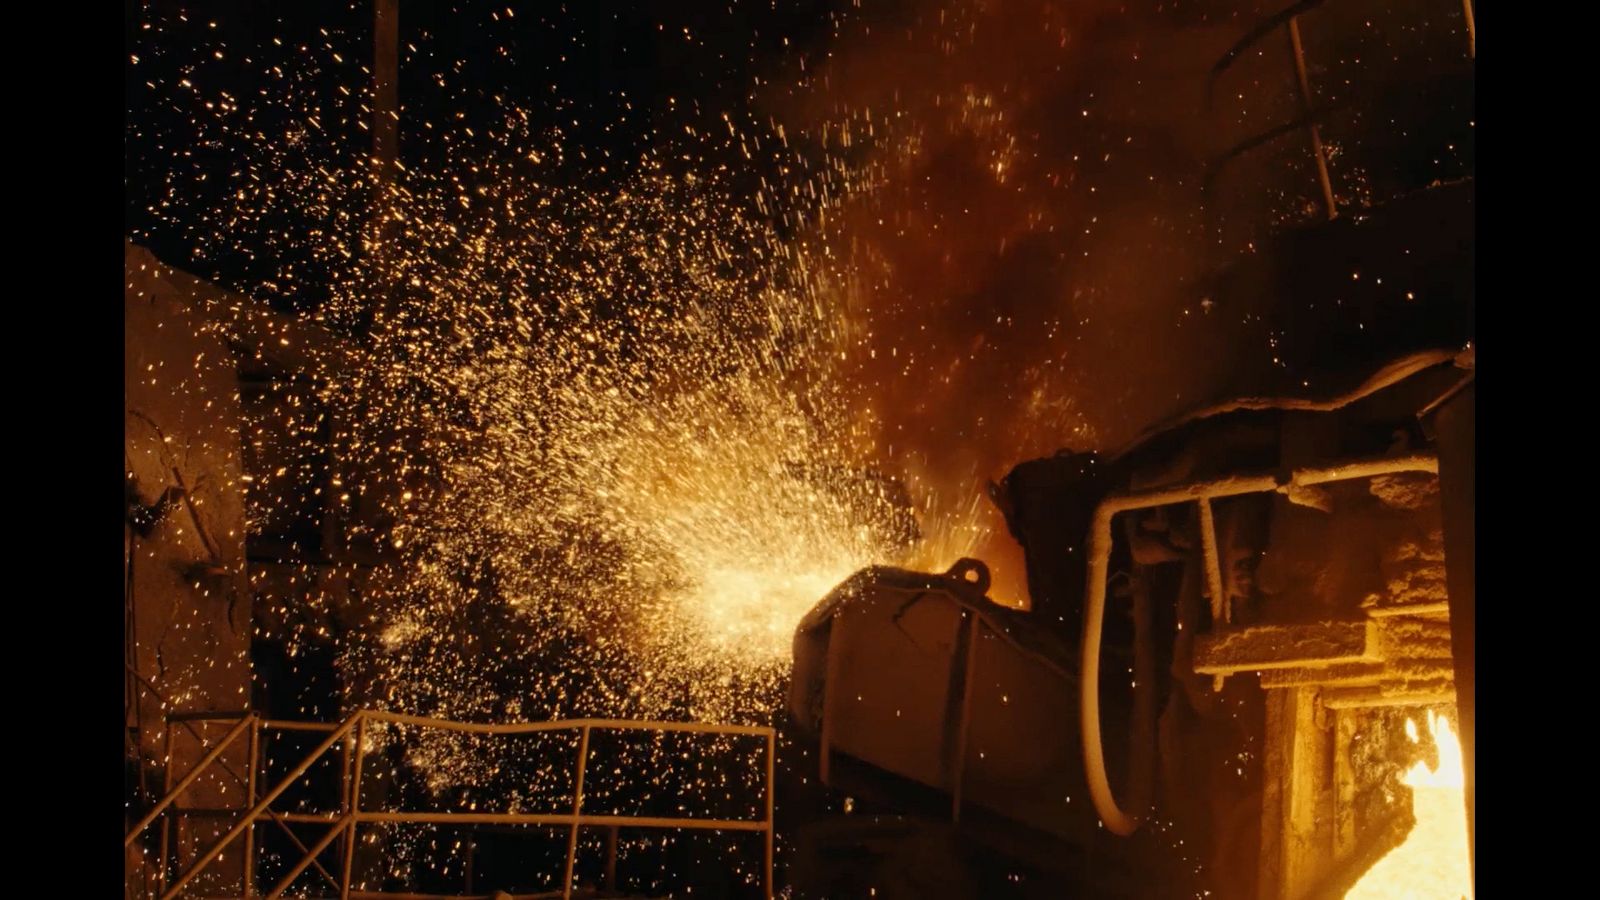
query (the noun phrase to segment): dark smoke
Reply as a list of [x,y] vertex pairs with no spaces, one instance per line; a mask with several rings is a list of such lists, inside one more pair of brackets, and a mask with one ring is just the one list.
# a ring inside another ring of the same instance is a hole
[[[1211,274],[1240,253],[1254,251],[1273,231],[1323,216],[1309,147],[1298,134],[1244,159],[1207,193],[1208,167],[1225,149],[1299,113],[1291,58],[1282,32],[1244,54],[1211,90],[1207,76],[1236,40],[1278,8],[1250,2],[1159,3],[952,0],[898,5],[844,24],[828,58],[810,63],[802,85],[769,101],[806,141],[865,175],[839,187],[848,196],[827,223],[829,237],[856,277],[846,298],[852,327],[843,353],[844,380],[861,390],[859,429],[933,507],[929,514],[955,517],[1013,464],[1059,450],[1114,448],[1150,424],[1227,395],[1311,387],[1310,373],[1293,367],[1281,332],[1284,309],[1228,308],[1208,295]],[[1022,597],[1018,554],[1007,537],[986,549],[1001,593]],[[1359,194],[1368,173],[1354,166],[1335,170],[1347,195]],[[1003,535],[998,515],[981,503],[984,523]],[[1336,43],[1317,44],[1327,60],[1343,59]],[[1307,33],[1346,23],[1306,19]]]

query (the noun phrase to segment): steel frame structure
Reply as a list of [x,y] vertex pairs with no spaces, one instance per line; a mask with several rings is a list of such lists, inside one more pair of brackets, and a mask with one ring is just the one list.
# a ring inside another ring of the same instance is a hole
[[[341,900],[357,897],[396,897],[400,895],[354,890],[351,879],[357,831],[363,824],[392,823],[541,825],[569,829],[560,897],[571,898],[579,831],[590,826],[758,832],[764,836],[763,891],[767,900],[773,897],[775,728],[760,726],[589,718],[513,724],[467,723],[364,709],[337,723],[316,723],[266,719],[253,712],[169,714],[167,726],[167,792],[126,835],[124,847],[131,846],[150,827],[160,821],[159,889],[162,900],[173,900],[237,840],[244,837],[244,897],[256,897],[254,824],[270,820],[287,829],[287,823],[324,823],[331,827],[319,841],[304,850],[302,858],[262,897],[280,898],[310,866],[338,890]],[[579,734],[570,810],[540,813],[420,812],[364,810],[361,805],[361,778],[369,729],[385,723],[483,735],[511,735],[566,731]],[[761,737],[765,742],[764,815],[759,819],[722,819],[593,814],[584,812],[584,780],[588,765],[590,734],[595,731],[649,731]],[[273,802],[336,747],[340,748],[340,812],[327,814],[289,813],[272,809]],[[233,825],[168,884],[171,837],[176,822],[185,815],[206,812],[238,815]],[[271,788],[260,792],[263,735],[269,731],[328,732],[325,739]],[[219,766],[244,784],[247,808],[232,810],[185,810],[176,805],[177,799],[207,772]],[[184,723],[233,723],[190,770],[173,783],[171,743],[173,726]],[[226,750],[247,734],[249,762],[243,777],[221,762]],[[336,876],[316,861],[340,837],[344,838],[342,865]],[[608,872],[614,871],[615,840],[608,840]]]

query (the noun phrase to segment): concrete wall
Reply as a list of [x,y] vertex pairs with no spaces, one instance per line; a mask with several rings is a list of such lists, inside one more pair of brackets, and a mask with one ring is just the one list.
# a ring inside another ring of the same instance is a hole
[[[168,739],[163,720],[173,711],[222,711],[236,715],[250,704],[251,604],[244,577],[246,525],[240,450],[238,385],[234,357],[221,337],[208,331],[199,312],[205,303],[225,297],[220,290],[158,263],[146,250],[128,245],[125,254],[125,470],[128,515],[125,520],[125,701],[130,763],[136,749],[149,788],[159,797]],[[182,798],[185,806],[238,807],[243,801],[243,786],[222,772],[201,781]],[[175,728],[170,751],[176,779],[204,752],[199,737],[188,728]],[[173,836],[182,847],[210,838],[205,823],[190,822],[184,834]],[[242,773],[245,758],[242,743],[223,760]],[[225,723],[191,726],[211,738],[224,733]]]
[[[232,354],[219,336],[207,333],[194,307],[205,299],[222,297],[221,291],[159,264],[147,251],[129,246],[126,256],[125,464],[131,502],[152,507],[169,488],[182,488],[187,497],[167,505],[143,536],[129,523],[133,647],[129,660],[143,678],[181,710],[244,710],[249,700],[250,606],[243,579],[246,529],[238,428],[238,386]],[[138,710],[145,723],[160,720],[160,701],[145,689]]]

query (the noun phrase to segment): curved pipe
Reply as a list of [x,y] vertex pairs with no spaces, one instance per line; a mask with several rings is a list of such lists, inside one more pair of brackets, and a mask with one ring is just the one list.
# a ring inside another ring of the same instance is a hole
[[[1100,648],[1103,626],[1106,585],[1113,538],[1112,521],[1118,512],[1190,502],[1205,504],[1215,498],[1276,491],[1400,472],[1438,473],[1438,459],[1431,452],[1348,460],[1324,466],[1294,469],[1288,472],[1230,476],[1168,487],[1108,496],[1098,505],[1090,525],[1082,641],[1080,689],[1080,720],[1086,775],[1092,802],[1105,827],[1118,836],[1130,836],[1138,827],[1141,819],[1119,807],[1113,794],[1105,766],[1099,707]],[[1147,805],[1147,786],[1135,776],[1135,810]],[[1221,591],[1215,575],[1211,576],[1214,610]]]
[[1141,819],[1122,810],[1117,804],[1111,788],[1105,766],[1099,706],[1099,660],[1105,601],[1105,588],[1112,540],[1111,521],[1117,509],[1109,500],[1098,506],[1091,526],[1084,625],[1082,640],[1082,674],[1080,680],[1080,700],[1081,732],[1088,785],[1093,804],[1105,827],[1118,836],[1130,836],[1139,826]]

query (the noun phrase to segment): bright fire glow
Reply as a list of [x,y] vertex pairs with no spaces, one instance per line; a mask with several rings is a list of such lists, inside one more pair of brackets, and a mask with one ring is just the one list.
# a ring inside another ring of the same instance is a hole
[[[1412,788],[1415,825],[1403,843],[1382,858],[1346,896],[1346,900],[1452,900],[1472,897],[1464,791],[1464,771],[1460,744],[1448,721],[1430,711],[1426,722],[1438,748],[1439,766],[1432,770],[1419,760],[1404,777],[1404,783]],[[1407,722],[1407,732],[1416,741],[1415,723]]]

